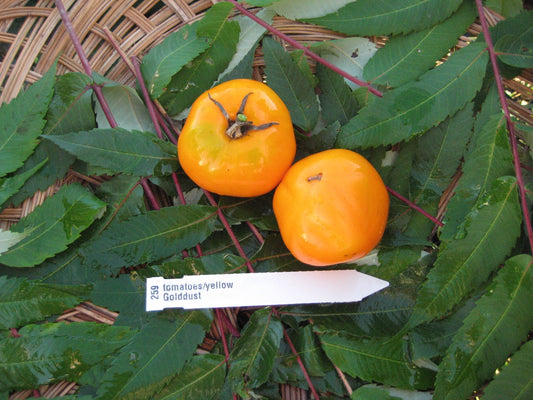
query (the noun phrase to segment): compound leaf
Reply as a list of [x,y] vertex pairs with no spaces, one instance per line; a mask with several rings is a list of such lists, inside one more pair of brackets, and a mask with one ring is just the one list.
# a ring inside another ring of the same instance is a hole
[[334,12],[323,17],[306,19],[305,21],[315,24],[321,25],[336,31],[351,35],[367,36],[374,35],[385,35],[396,34],[425,29],[438,23],[449,17],[459,6],[463,0],[451,0],[444,2],[437,0],[359,0],[350,3]]
[[46,199],[44,203],[27,216],[23,218],[11,228],[11,231],[26,234],[24,238],[0,256],[0,263],[13,267],[31,267],[41,263],[46,259],[66,249],[67,245],[75,241],[85,229],[89,227],[104,212],[106,205],[87,190],[78,184],[65,185],[54,195]]
[[31,281],[24,278],[7,278],[7,276],[0,276],[0,329],[16,328],[27,323],[41,321],[46,317],[60,313],[66,309],[71,308],[82,301],[88,292],[88,288],[83,286],[61,285],[46,284],[39,281]]
[[164,207],[160,210],[156,210],[132,217],[124,221],[114,222],[100,235],[82,247],[81,254],[85,259],[85,263],[113,267],[119,267],[155,261],[168,257],[184,249],[192,247],[201,242],[214,231],[217,221],[215,208],[209,206],[187,205],[181,206]]
[[150,176],[156,174],[168,174],[176,170],[177,164],[175,146],[161,140],[149,132],[131,131],[120,128],[98,128],[90,131],[83,131],[61,135],[50,135],[46,138],[75,156],[93,166],[103,168],[111,174],[124,173],[140,176]]
[[358,115],[349,121],[342,129],[338,136],[337,145],[341,147],[351,148],[360,147],[376,147],[380,145],[392,144],[407,140],[419,134],[436,125],[465,106],[474,96],[481,86],[487,62],[487,56],[484,43],[474,43],[455,53],[442,65],[424,74],[419,81],[411,82],[384,94],[382,98],[377,99],[360,111]]
[[468,27],[474,20],[477,14],[473,3],[465,0],[458,11],[445,21],[422,31],[400,36],[394,36],[382,47],[376,53],[365,66],[363,76],[366,81],[391,87],[397,87],[416,79],[425,72],[435,66],[436,61],[442,57],[456,44],[458,37],[464,33]]
[[143,326],[138,334],[124,347],[102,378],[97,392],[98,398],[108,400],[150,398],[164,387],[176,374],[180,372],[185,364],[193,355],[197,347],[203,340],[205,333],[211,323],[211,316],[204,311],[182,312],[173,318],[153,318]]
[[264,308],[253,313],[249,321],[235,345],[230,355],[230,368],[228,378],[234,391],[240,394],[244,397],[248,396],[247,391],[258,387],[267,381],[269,375],[273,369],[276,356],[278,352],[283,334],[283,328],[280,321],[274,317],[271,309]]
[[533,313],[530,305],[530,301],[533,295],[533,271],[531,267],[533,261],[530,255],[518,255],[508,260],[504,265],[483,297],[477,302],[476,306],[465,320],[463,325],[455,336],[451,345],[448,349],[446,356],[440,365],[436,381],[434,396],[434,400],[466,398],[484,382],[492,377],[495,370],[503,364],[512,352],[518,348],[522,341],[526,339],[529,331],[533,328]]
[[[512,177],[503,177],[495,180],[491,188],[481,195],[476,204],[458,230],[453,240],[442,243],[433,268],[429,273],[426,281],[420,291],[409,323],[410,327],[444,316],[453,306],[457,304],[470,292],[484,282],[505,258],[510,251],[520,233],[521,215],[516,186],[516,179]],[[500,234],[505,231],[505,235]]]
[[20,168],[26,159],[31,155],[38,143],[38,138],[45,124],[45,115],[52,97],[56,70],[55,65],[44,74],[42,78],[19,95],[9,103],[4,103],[0,108],[0,178]]
[[18,332],[20,337],[10,337],[0,340],[0,390],[37,388],[39,385],[48,384],[61,380],[68,380],[75,381],[92,366],[102,361],[102,359],[126,344],[133,334],[129,328],[90,322],[78,322],[76,323],[51,323],[39,325],[27,325]]

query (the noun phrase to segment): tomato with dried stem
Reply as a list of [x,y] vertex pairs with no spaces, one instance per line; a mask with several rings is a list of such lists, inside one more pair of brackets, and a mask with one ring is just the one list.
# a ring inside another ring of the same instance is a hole
[[292,254],[301,262],[315,266],[324,266],[353,261],[366,255],[378,245],[384,233],[389,211],[389,194],[377,170],[363,156],[350,150],[332,149],[311,155],[295,163],[288,171],[274,193],[273,208],[283,241]]
[[201,188],[222,195],[241,197],[252,197],[262,195],[274,189],[294,160],[296,149],[296,141],[289,111],[279,96],[268,86],[258,81],[246,79],[236,79],[218,85],[200,95],[193,104],[178,140],[177,148],[179,161],[185,173]]

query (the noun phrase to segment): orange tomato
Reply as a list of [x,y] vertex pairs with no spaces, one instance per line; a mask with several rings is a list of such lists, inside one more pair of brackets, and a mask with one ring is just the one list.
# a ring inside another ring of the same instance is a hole
[[373,166],[361,155],[352,151],[341,149],[333,149],[311,155],[295,163],[288,171],[274,193],[273,208],[283,241],[294,256],[301,262],[315,266],[324,266],[356,260],[366,255],[379,243],[384,232],[388,216],[389,204],[389,194],[380,176]]
[[276,93],[266,85],[257,81],[245,79],[238,79],[223,83],[203,93],[193,104],[178,140],[177,148],[179,161],[186,174],[199,186],[207,190],[218,194],[241,197],[251,197],[264,194],[274,189],[294,160],[296,144],[292,123],[288,109]]

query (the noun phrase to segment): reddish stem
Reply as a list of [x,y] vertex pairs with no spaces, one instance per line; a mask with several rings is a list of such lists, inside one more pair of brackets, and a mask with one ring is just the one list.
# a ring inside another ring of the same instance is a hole
[[384,96],[381,92],[374,88],[368,83],[360,80],[344,71],[318,55],[287,35],[286,35],[261,19],[249,11],[235,0],[227,0],[230,2],[242,13],[263,27],[276,36],[287,42],[294,47],[303,51],[307,56],[311,58],[347,79],[360,86],[367,88],[370,92],[379,97]]
[[494,74],[501,105],[506,119],[507,129],[512,151],[514,167],[518,185],[521,204],[524,220],[529,241],[530,248],[533,252],[533,230],[530,213],[528,207],[526,190],[521,168],[519,152],[513,123],[511,119],[511,115],[508,106],[502,78],[499,69],[497,59],[492,40],[490,35],[488,23],[485,17],[484,13],[482,0],[476,0],[477,9],[488,50],[490,59]]
[[148,183],[148,182],[147,178],[143,178],[139,181],[144,190],[144,192],[150,203],[153,209],[158,210],[162,209],[161,208],[150,187]]
[[444,224],[436,218],[424,210],[420,207],[389,187],[387,187],[387,189],[392,195],[396,197],[403,202],[404,202],[411,208],[417,211],[433,222],[437,225],[441,227],[445,225]]
[[[92,70],[82,46],[74,30],[72,23],[64,6],[61,0],[55,0],[56,9],[57,8],[66,29],[68,33],[85,72],[88,76],[92,78]],[[113,116],[108,104],[103,94],[102,88],[99,85],[93,84],[91,86],[111,127],[117,127],[117,123]]]

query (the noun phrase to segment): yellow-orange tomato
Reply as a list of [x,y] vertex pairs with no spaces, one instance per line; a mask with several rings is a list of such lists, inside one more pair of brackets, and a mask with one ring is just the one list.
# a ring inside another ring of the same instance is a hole
[[388,216],[389,204],[389,194],[380,176],[373,166],[361,155],[352,151],[340,149],[333,149],[311,155],[295,163],[288,171],[274,193],[273,208],[284,243],[295,257],[304,263],[316,266],[326,266],[355,260],[364,256],[378,244],[384,232]]
[[296,144],[292,123],[288,109],[276,93],[266,85],[257,81],[245,79],[237,79],[220,84],[202,94],[194,103],[178,140],[177,150],[180,163],[186,174],[199,186],[217,194],[242,197],[251,197],[264,194],[274,189],[294,160]]

